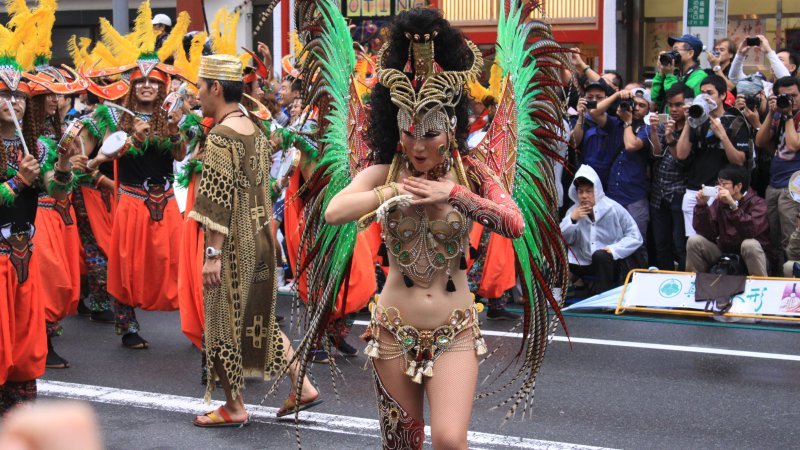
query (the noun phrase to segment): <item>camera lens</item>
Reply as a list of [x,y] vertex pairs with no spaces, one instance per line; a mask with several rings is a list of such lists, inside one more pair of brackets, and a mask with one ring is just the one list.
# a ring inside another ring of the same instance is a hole
[[662,66],[667,66],[671,64],[672,60],[670,53],[664,53],[659,56],[659,61]]
[[689,109],[689,113],[690,117],[697,119],[698,119],[703,116],[704,112],[703,106],[699,105],[691,105]]
[[777,96],[776,102],[777,108],[781,109],[785,109],[790,107],[791,105],[791,98],[786,94],[782,94]]

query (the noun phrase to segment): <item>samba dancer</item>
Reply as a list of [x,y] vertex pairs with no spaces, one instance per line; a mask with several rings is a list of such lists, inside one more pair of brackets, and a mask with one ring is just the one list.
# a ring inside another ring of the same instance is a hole
[[44,373],[47,350],[44,305],[38,290],[47,281],[40,278],[38,251],[34,251],[32,242],[40,192],[46,190],[56,201],[63,201],[69,194],[73,179],[68,152],[55,150],[40,139],[43,123],[33,120],[28,102],[31,89],[26,81],[21,81],[23,69],[17,61],[33,61],[32,55],[22,53],[33,52],[33,46],[22,46],[27,37],[32,37],[37,26],[44,26],[43,18],[48,14],[45,8],[34,12],[26,21],[10,26],[5,40],[0,40],[0,125],[0,164],[4,169],[0,174],[0,278],[4,286],[0,291],[0,329],[7,330],[0,335],[0,416],[18,403],[36,399],[36,379]]
[[[172,76],[180,74],[175,68],[162,62],[170,58],[181,45],[190,18],[185,12],[180,14],[171,33],[159,50],[155,53],[155,33],[152,28],[150,2],[145,0],[139,8],[133,34],[137,38],[132,41],[120,35],[105,18],[100,21],[101,36],[104,44],[123,65],[115,69],[87,71],[83,73],[87,78],[104,77],[121,73],[127,74],[131,84],[115,84],[113,92],[125,92],[124,106],[136,115],[122,115],[119,126],[128,136],[117,155],[118,201],[112,232],[112,245],[108,255],[108,292],[115,298],[116,332],[122,336],[122,345],[131,349],[146,349],[150,344],[139,335],[140,327],[134,308],[149,310],[174,310],[178,308],[177,295],[178,255],[181,218],[172,188],[174,160],[182,160],[186,152],[179,133],[177,115],[170,116],[161,108]],[[101,153],[94,161],[103,162],[109,158]]]
[[327,105],[320,161],[308,187],[313,196],[311,213],[322,208],[325,217],[306,224],[300,255],[309,274],[309,306],[306,319],[310,329],[297,348],[299,358],[308,358],[315,341],[323,332],[353,253],[356,225],[362,229],[376,219],[381,223],[390,262],[389,275],[368,327],[366,352],[373,362],[384,448],[421,448],[424,441],[423,399],[429,397],[433,448],[466,448],[468,427],[477,384],[478,356],[488,353],[467,285],[468,230],[473,221],[512,240],[526,294],[525,331],[516,372],[494,392],[517,386],[507,401],[511,417],[521,403],[527,409],[552,326],[548,313],[548,302],[560,317],[559,303],[550,287],[564,288],[567,280],[565,246],[558,231],[552,167],[546,156],[553,152],[564,112],[557,98],[558,69],[568,65],[562,48],[553,41],[549,26],[541,22],[528,23],[535,2],[505,1],[499,22],[496,57],[503,69],[503,95],[485,140],[467,155],[466,141],[468,130],[465,85],[483,70],[481,52],[435,10],[418,8],[397,15],[378,58],[378,84],[372,91],[369,130],[372,156],[361,141],[365,113],[351,94],[355,57],[349,51],[347,26],[336,1],[320,0],[301,5],[298,17],[322,19],[298,24],[309,57],[301,72],[308,77],[312,101]]

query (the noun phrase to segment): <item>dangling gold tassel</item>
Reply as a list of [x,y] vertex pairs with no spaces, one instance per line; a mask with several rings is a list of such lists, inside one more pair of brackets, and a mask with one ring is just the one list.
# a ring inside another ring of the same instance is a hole
[[379,342],[374,340],[371,340],[367,346],[365,350],[365,354],[370,357],[372,358],[379,359],[380,357]]
[[484,338],[482,336],[475,339],[475,347],[476,353],[479,357],[487,353],[488,351]]
[[427,361],[423,373],[424,376],[429,377],[429,378],[433,376],[433,361]]
[[422,382],[422,372],[421,368],[417,370],[416,373],[412,379],[412,381],[418,384],[421,384]]
[[405,373],[406,375],[411,377],[415,375],[414,374],[416,370],[416,365],[417,365],[416,361],[411,361]]

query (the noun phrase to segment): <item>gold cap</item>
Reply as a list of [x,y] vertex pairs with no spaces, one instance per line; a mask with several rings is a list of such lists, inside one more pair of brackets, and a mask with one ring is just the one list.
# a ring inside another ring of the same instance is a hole
[[211,80],[243,81],[243,77],[242,73],[243,69],[240,59],[235,56],[224,54],[214,54],[216,55],[201,56],[198,77]]

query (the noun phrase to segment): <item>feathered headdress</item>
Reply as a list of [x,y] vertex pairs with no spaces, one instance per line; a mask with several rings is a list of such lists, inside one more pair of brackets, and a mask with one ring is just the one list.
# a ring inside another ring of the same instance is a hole
[[29,94],[30,86],[22,80],[24,71],[33,69],[33,64],[35,48],[34,42],[37,31],[37,26],[49,12],[41,8],[34,12],[29,11],[24,2],[17,2],[6,4],[11,17],[7,27],[0,24],[0,90],[20,91]]
[[[104,69],[80,68],[81,73],[88,78],[96,78],[119,74],[131,81],[145,77],[157,79],[165,84],[169,84],[171,76],[182,76],[181,72],[173,66],[164,62],[178,50],[183,36],[187,32],[190,21],[189,15],[185,11],[180,13],[177,18],[176,23],[160,50],[156,51],[156,40],[157,36],[152,26],[152,12],[149,0],[145,0],[139,7],[132,32],[128,36],[123,36],[113,28],[106,18],[100,18],[100,30],[102,42],[110,51],[114,58],[120,62],[118,66]],[[101,88],[100,95],[106,99],[105,94]],[[109,95],[117,95],[114,91]]]
[[[445,108],[453,108],[458,104],[468,82],[475,79],[483,69],[483,56],[473,42],[467,40],[466,43],[473,55],[471,67],[463,71],[444,71],[434,59],[434,42],[437,36],[437,31],[432,33],[423,35],[406,33],[409,44],[408,60],[403,71],[383,66],[383,58],[390,45],[390,41],[383,45],[378,55],[378,81],[389,90],[391,101],[399,108],[398,124],[403,131],[410,131],[418,140],[432,129],[444,130],[455,128],[455,122],[448,115]],[[414,78],[408,79],[412,73]]]
[[55,15],[57,4],[56,0],[40,0],[34,11],[29,10],[24,0],[7,0],[7,7],[10,14],[9,27],[14,29],[15,33],[20,33],[22,41],[22,51],[18,51],[17,60],[26,72],[21,75],[31,82],[29,86],[32,95],[51,93],[67,94],[85,90],[89,84],[70,69],[61,70],[51,66],[49,62],[52,55],[52,31],[55,21]]
[[223,54],[237,57],[241,61],[244,73],[245,73],[243,81],[246,84],[255,80],[258,72],[263,72],[262,76],[266,76],[266,70],[253,70],[249,63],[252,57],[256,61],[260,69],[263,64],[251,51],[245,49],[244,53],[239,54],[237,50],[236,39],[237,41],[237,29],[240,16],[240,12],[229,13],[227,9],[223,7],[217,11],[211,25],[210,37],[214,54]]
[[176,52],[174,66],[180,70],[186,80],[190,82],[188,88],[192,93],[196,93],[197,89],[196,85],[198,80],[199,67],[204,45],[207,39],[207,33],[202,32],[195,34],[192,39],[188,53],[188,57],[181,47],[180,51]]
[[[91,39],[83,37],[78,39],[73,34],[67,43],[67,48],[73,60],[73,64],[80,72],[84,67],[96,71],[120,66],[120,62],[102,42],[95,42],[93,48],[90,53],[89,48],[92,44]],[[111,78],[102,84],[97,80],[87,80],[88,85],[87,90],[99,97],[109,100],[115,100],[126,94],[128,89],[128,85],[127,81],[120,79],[120,75],[114,75],[105,78]]]

